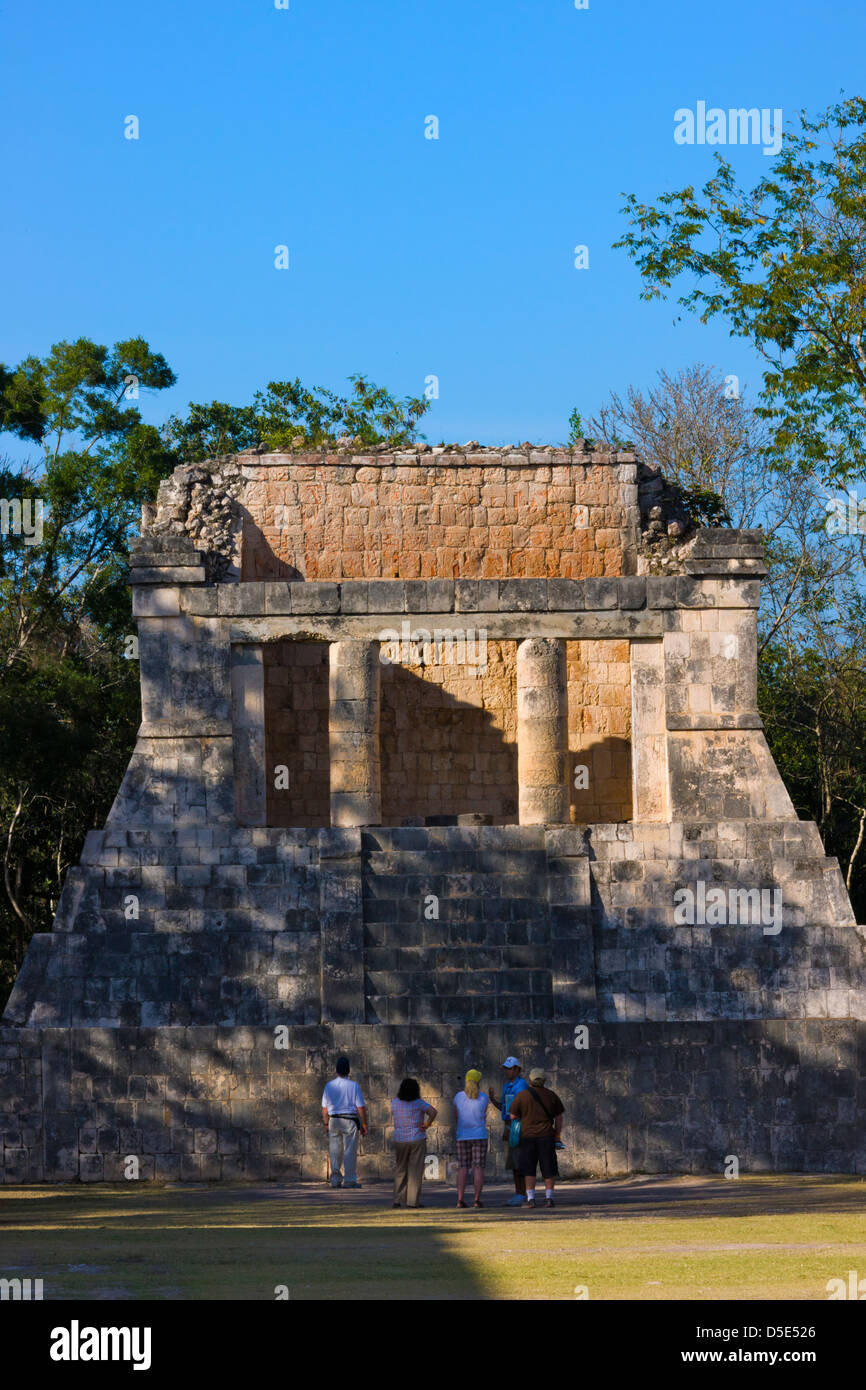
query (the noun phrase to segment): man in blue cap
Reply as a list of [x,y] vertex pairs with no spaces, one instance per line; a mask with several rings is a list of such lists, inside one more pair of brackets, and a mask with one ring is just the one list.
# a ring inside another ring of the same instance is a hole
[[[501,1113],[504,1126],[503,1137],[505,1145],[505,1166],[513,1175],[515,1192],[505,1205],[523,1207],[526,1199],[526,1179],[515,1168],[516,1149],[512,1148],[509,1143],[511,1120],[509,1111],[514,1097],[529,1088],[526,1080],[520,1075],[521,1066],[517,1058],[509,1055],[502,1064],[505,1076],[505,1084],[501,1101]],[[491,1088],[490,1097],[491,1103],[495,1105],[499,1104]]]

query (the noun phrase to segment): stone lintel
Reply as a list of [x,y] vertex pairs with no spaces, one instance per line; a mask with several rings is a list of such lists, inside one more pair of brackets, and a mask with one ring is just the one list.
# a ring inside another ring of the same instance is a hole
[[229,641],[233,643],[267,642],[290,638],[312,641],[333,642],[349,638],[368,641],[388,640],[382,633],[395,633],[402,638],[402,626],[405,621],[412,633],[421,630],[451,632],[484,631],[489,640],[521,640],[529,635],[555,639],[578,640],[621,639],[660,639],[664,633],[661,613],[630,612],[522,613],[477,613],[361,614],[313,617],[290,615],[254,618],[233,622],[229,629]]
[[668,713],[666,727],[671,731],[706,730],[762,730],[764,726],[760,715],[754,712],[743,713],[712,713],[687,715]]
[[727,561],[700,561],[697,570],[674,576],[626,576],[583,579],[442,580],[250,581],[204,585],[204,569],[190,567],[139,570],[133,595],[135,616],[157,616],[165,612],[187,611],[240,619],[279,617],[339,617],[426,618],[451,614],[458,616],[530,614],[534,616],[585,613],[625,619],[652,610],[758,607],[763,567],[737,570]]
[[129,582],[131,586],[144,585],[198,585],[206,583],[206,572],[204,566],[179,564],[156,567],[131,567]]

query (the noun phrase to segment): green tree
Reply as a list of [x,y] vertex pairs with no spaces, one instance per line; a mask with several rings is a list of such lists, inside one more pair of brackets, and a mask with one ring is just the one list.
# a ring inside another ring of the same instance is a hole
[[104,611],[106,587],[121,584],[127,540],[144,501],[150,499],[175,462],[156,429],[144,423],[134,402],[143,390],[166,388],[176,380],[162,356],[151,351],[144,339],[131,339],[109,349],[85,339],[55,344],[45,358],[29,357],[3,376],[0,416],[7,430],[41,446],[41,458],[0,470],[0,495],[9,501],[42,502],[42,533],[38,541],[8,530],[0,539],[0,674],[21,658],[34,639],[92,618],[94,603]]
[[862,663],[862,626],[856,642],[820,634],[811,645],[792,645],[783,637],[764,650],[759,671],[759,703],[770,745],[799,815],[816,822],[829,853],[838,856],[858,921],[866,920],[866,669]]
[[584,436],[584,427],[582,418],[577,408],[575,408],[570,412],[569,419],[569,433],[568,440],[569,446],[573,448]]
[[732,334],[747,338],[766,362],[760,411],[771,426],[770,444],[781,465],[810,466],[824,483],[843,484],[863,476],[866,460],[866,99],[852,98],[829,108],[814,121],[801,112],[798,130],[787,129],[770,173],[749,190],[737,185],[731,165],[717,153],[717,172],[697,194],[692,186],[660,195],[654,204],[645,204],[629,193],[623,209],[632,229],[616,243],[633,257],[644,280],[643,299],[661,298],[681,276],[689,282],[677,301],[706,321],[718,315],[729,322]]
[[263,445],[272,451],[333,446],[343,440],[361,448],[382,444],[398,447],[417,439],[417,424],[430,407],[429,399],[409,397],[402,400],[357,374],[351,377],[352,391],[343,397],[323,387],[305,388],[298,378],[288,382],[270,382],[265,391],[256,392],[251,405],[237,407],[221,402],[191,403],[185,416],[172,416],[163,432],[166,443],[187,463]]
[[0,369],[0,420],[5,429],[38,449],[36,456],[0,465],[0,507],[4,508],[0,543],[0,990],[10,986],[32,929],[48,930],[66,868],[77,856],[86,830],[104,821],[130,753],[139,716],[138,672],[135,663],[124,658],[124,639],[132,630],[127,564],[128,541],[137,524],[141,506],[176,462],[155,429],[143,422],[135,402],[145,390],[162,390],[175,380],[164,359],[138,337],[107,348],[85,339],[55,344],[44,358],[30,356],[15,367]]

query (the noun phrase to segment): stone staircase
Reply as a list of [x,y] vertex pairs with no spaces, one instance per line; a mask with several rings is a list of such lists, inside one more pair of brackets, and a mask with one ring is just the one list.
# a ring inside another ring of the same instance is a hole
[[[787,820],[598,825],[589,827],[449,826],[353,829],[268,829],[219,826],[109,830],[89,834],[80,866],[68,872],[52,933],[35,935],[3,1019],[17,1026],[129,1027],[264,1026],[334,1023],[403,1025],[633,1022],[866,1017],[866,947],[851,914],[837,862],[825,856],[814,825]],[[675,919],[675,892],[699,885],[738,893],[760,888],[782,894],[778,930],[767,933],[759,922],[682,924]]]
[[552,1019],[553,1013],[547,856],[543,828],[512,827],[473,829],[462,827],[367,829],[362,835],[366,1017],[367,1023],[508,1022]]

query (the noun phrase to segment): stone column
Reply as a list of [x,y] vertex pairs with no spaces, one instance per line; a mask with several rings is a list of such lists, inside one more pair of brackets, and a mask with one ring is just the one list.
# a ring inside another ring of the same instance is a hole
[[379,643],[366,640],[341,640],[331,644],[329,649],[330,671],[329,749],[330,755],[331,822],[333,827],[351,827],[381,824],[381,794],[379,732],[379,706],[380,676]]
[[263,655],[261,644],[237,644],[231,648],[231,676],[235,806],[238,823],[244,826],[265,826],[267,822],[267,779],[274,773],[265,766],[265,715]]
[[662,640],[649,641],[631,641],[630,646],[632,718],[632,750],[633,819],[637,822],[664,822],[669,820],[667,741],[664,658]]
[[517,646],[517,685],[519,820],[521,824],[568,824],[570,799],[567,781],[567,693],[565,644],[561,639],[527,638]]

